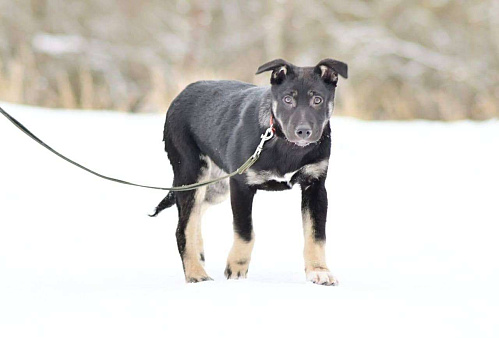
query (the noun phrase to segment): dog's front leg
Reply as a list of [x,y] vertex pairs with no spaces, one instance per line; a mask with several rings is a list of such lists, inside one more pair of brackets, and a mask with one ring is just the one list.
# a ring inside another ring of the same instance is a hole
[[246,278],[251,257],[251,253],[254,245],[254,235],[252,221],[252,210],[253,198],[257,190],[236,179],[230,178],[230,190],[231,204],[233,215],[234,241],[232,248],[229,254],[225,271],[225,276],[229,279],[233,279]]
[[327,202],[327,194],[325,186],[325,176],[311,182],[301,183],[302,193],[302,213],[304,237],[304,253],[306,278],[314,283],[324,285],[338,285],[337,281],[329,271],[326,264],[325,253],[326,235],[325,231],[326,223],[328,200]]

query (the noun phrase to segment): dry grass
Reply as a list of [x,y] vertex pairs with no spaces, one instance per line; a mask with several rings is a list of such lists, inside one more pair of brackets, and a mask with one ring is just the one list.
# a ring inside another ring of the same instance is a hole
[[[233,74],[204,70],[192,70],[188,72],[172,69],[167,79],[164,69],[158,66],[151,66],[147,71],[147,83],[139,93],[126,90],[119,95],[112,94],[113,89],[105,79],[84,66],[69,70],[64,68],[58,69],[53,79],[48,79],[39,72],[34,55],[29,48],[22,48],[19,54],[4,64],[0,63],[0,100],[40,106],[73,109],[104,109],[133,112],[165,112],[173,98],[190,83],[201,80],[231,79],[238,77]],[[490,92],[464,96],[442,89],[413,88],[411,84],[387,82],[382,84],[376,79],[367,79],[360,83],[353,81],[342,81],[338,90],[337,111],[339,115],[350,116],[370,120],[407,120],[419,118],[449,121],[463,119],[485,120],[499,116],[499,103],[496,93]],[[264,75],[247,79],[258,84],[267,84],[267,79]]]

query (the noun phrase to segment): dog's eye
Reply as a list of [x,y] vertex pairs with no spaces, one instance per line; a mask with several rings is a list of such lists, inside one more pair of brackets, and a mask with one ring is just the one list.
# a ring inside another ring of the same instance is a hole
[[288,95],[283,98],[284,103],[288,104],[292,104],[293,100],[291,96]]
[[313,103],[316,105],[318,105],[322,103],[323,101],[323,99],[321,97],[317,96],[316,95],[313,99]]

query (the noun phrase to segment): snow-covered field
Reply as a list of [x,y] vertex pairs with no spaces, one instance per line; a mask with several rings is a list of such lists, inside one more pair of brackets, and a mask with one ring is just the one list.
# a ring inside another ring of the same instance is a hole
[[[175,242],[176,209],[168,209],[156,218],[146,217],[166,193],[125,186],[105,181],[72,166],[37,145],[0,116],[0,337],[285,337],[499,337],[499,121],[442,123],[436,122],[368,122],[336,117],[332,119],[333,151],[327,184],[329,195],[328,239],[327,256],[330,267],[341,283],[338,287],[323,287],[304,282],[299,187],[287,192],[258,192],[253,210],[256,242],[248,280],[228,281],[222,276],[232,239],[230,203],[226,202],[208,210],[203,221],[207,271],[216,281],[185,285]],[[0,104],[52,147],[104,174],[147,184],[169,186],[173,176],[162,143],[163,115],[133,115],[110,112],[60,111]],[[268,214],[269,204],[283,211],[278,218]]]

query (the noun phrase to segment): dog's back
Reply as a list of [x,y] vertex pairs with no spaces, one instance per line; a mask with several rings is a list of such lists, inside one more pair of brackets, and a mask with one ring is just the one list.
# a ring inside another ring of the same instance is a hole
[[201,81],[190,84],[173,101],[168,111],[165,123],[164,134],[165,147],[168,153],[168,143],[172,143],[181,148],[180,142],[185,142],[185,138],[179,139],[179,134],[188,134],[195,142],[201,153],[208,155],[225,171],[230,171],[234,169],[227,157],[232,150],[227,146],[233,143],[231,139],[239,137],[244,140],[246,136],[238,133],[244,123],[244,134],[249,133],[257,140],[261,129],[258,125],[258,107],[263,93],[269,91],[269,87],[261,87],[238,81],[221,80],[219,81]]

